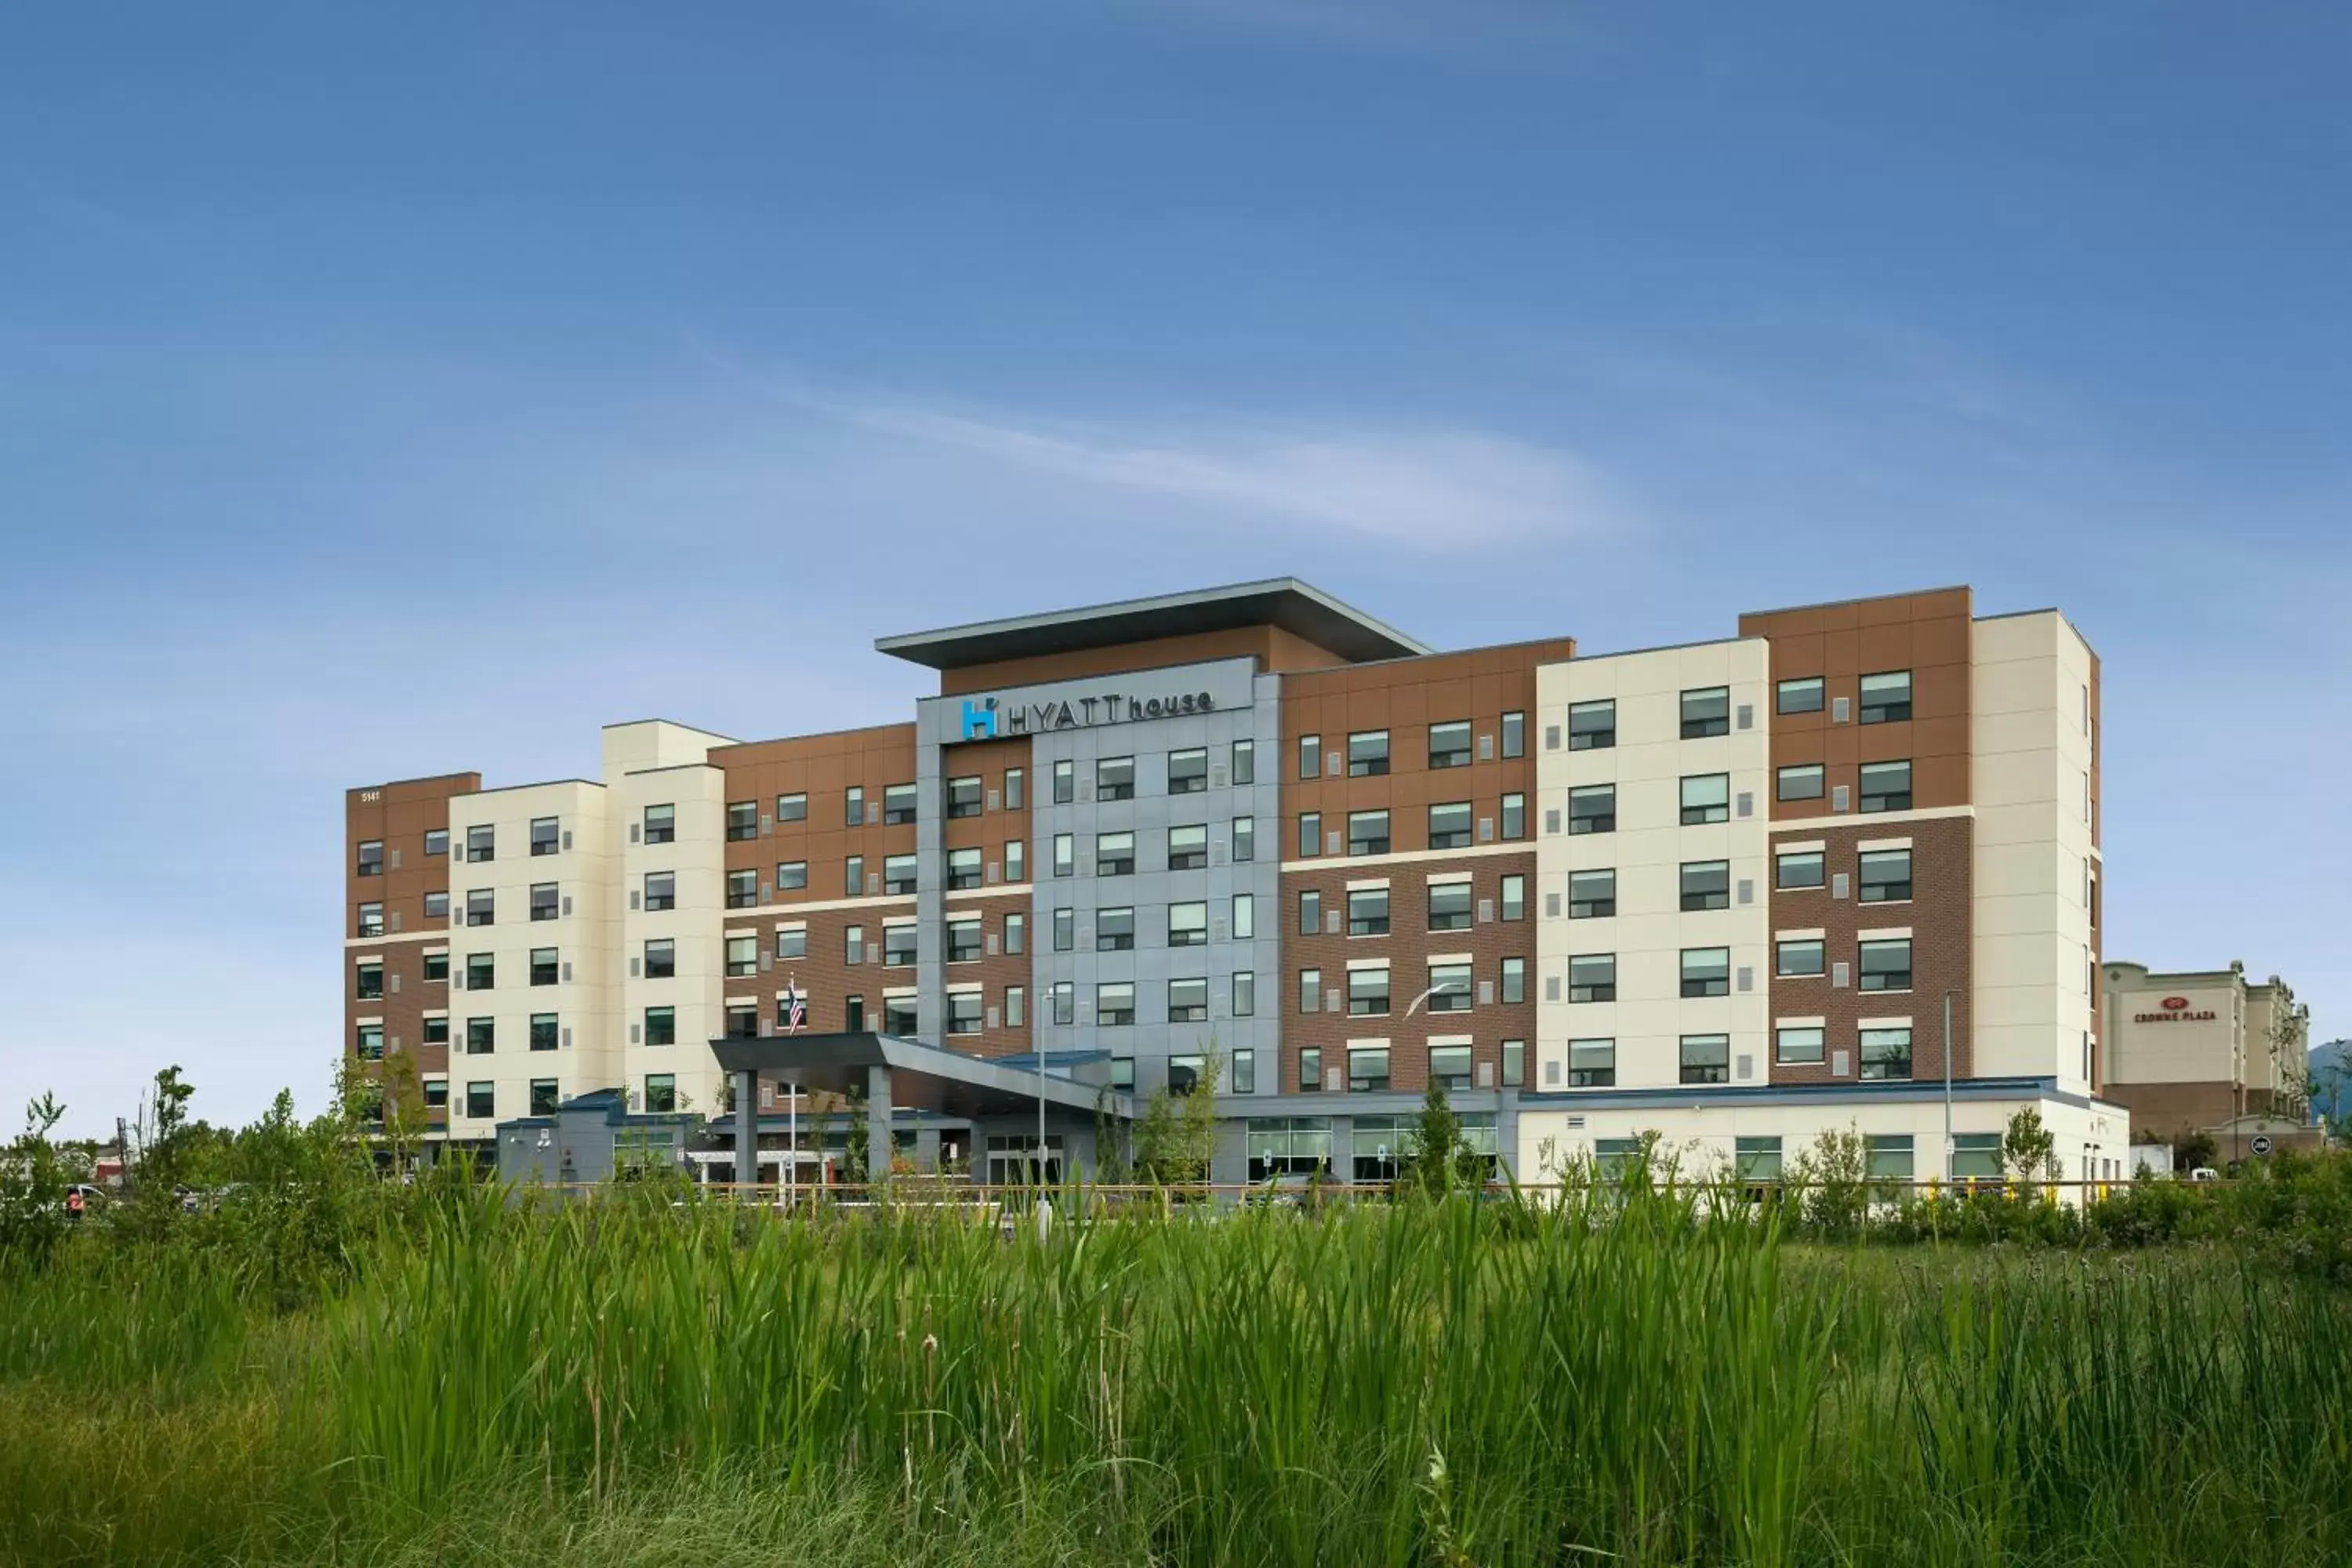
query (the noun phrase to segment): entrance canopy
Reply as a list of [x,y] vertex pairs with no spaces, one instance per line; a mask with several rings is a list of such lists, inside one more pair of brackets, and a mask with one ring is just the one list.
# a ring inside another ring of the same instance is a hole
[[[814,1090],[844,1094],[873,1084],[872,1069],[887,1072],[890,1104],[974,1120],[1034,1112],[1041,1095],[1049,1108],[1091,1117],[1097,1104],[1098,1086],[1035,1068],[1035,1057],[1022,1058],[1019,1065],[941,1048],[896,1036],[863,1032],[719,1037],[709,1043],[720,1068],[731,1074],[752,1074]],[[1103,1101],[1108,1113],[1124,1120],[1133,1119],[1132,1095],[1113,1092]]]

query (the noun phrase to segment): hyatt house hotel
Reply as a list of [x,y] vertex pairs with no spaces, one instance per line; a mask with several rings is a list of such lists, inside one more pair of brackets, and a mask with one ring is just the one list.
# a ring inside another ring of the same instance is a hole
[[[1588,654],[1569,637],[1442,652],[1297,580],[1282,579],[882,637],[877,649],[939,673],[911,714],[857,730],[745,741],[658,719],[606,727],[595,776],[496,787],[466,772],[355,788],[347,795],[346,1049],[365,1061],[404,1052],[422,1077],[435,1138],[486,1152],[538,1149],[583,1103],[622,1136],[667,1142],[723,1180],[748,1136],[770,1181],[789,1159],[808,1174],[844,1142],[843,1089],[866,1090],[873,1154],[1008,1180],[1036,1149],[1042,1104],[1049,1160],[1093,1167],[1097,1136],[1219,1060],[1217,1181],[1387,1177],[1427,1083],[1442,1079],[1475,1139],[1528,1183],[1578,1154],[1607,1163],[1643,1132],[1767,1176],[1826,1130],[1857,1128],[1883,1175],[1990,1174],[2005,1120],[2030,1105],[2053,1131],[2067,1178],[2123,1174],[2128,1115],[2105,1097],[2100,1023],[2099,675],[2095,654],[2056,610],[1979,616],[1967,587],[1748,614],[1720,639]],[[1944,1142],[1948,1050],[1956,1138]]]

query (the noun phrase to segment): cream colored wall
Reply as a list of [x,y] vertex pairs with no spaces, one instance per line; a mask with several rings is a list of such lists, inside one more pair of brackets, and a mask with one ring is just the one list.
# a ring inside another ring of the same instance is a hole
[[2082,723],[2082,688],[2090,679],[2090,651],[2061,615],[2044,612],[1977,621],[1973,629],[1972,693],[1974,839],[1973,979],[1975,1072],[1979,1075],[2053,1077],[2063,1089],[2084,1090],[2083,1036],[2092,1024],[2093,994],[2085,955],[2090,938],[2089,912],[2084,899],[2084,868],[2092,852],[2090,825],[2084,808],[2084,782],[2090,765],[2090,739]]
[[[647,1074],[670,1073],[691,1108],[710,1114],[719,1103],[720,1075],[707,1041],[723,1031],[724,963],[724,771],[699,762],[624,774],[615,783],[614,826],[620,848],[617,973],[620,977],[620,1081],[640,1096]],[[631,961],[641,958],[645,942],[666,937],[676,942],[677,976],[654,981],[630,973]],[[630,828],[642,823],[646,805],[670,803],[676,809],[676,839],[666,846],[631,842]],[[630,907],[632,893],[641,893],[646,873],[667,870],[676,874],[676,909],[652,912]],[[644,1046],[640,1028],[646,1006],[675,1006],[677,1043],[667,1047]],[[739,982],[744,994],[755,993],[757,982]]]
[[706,761],[710,748],[738,743],[726,737],[660,719],[610,725],[603,730],[603,779],[609,785],[628,773],[697,763]]
[[[1613,1037],[1619,1087],[1679,1085],[1682,1035],[1728,1034],[1736,1084],[1743,1057],[1753,1082],[1764,1078],[1769,952],[1767,824],[1769,783],[1768,645],[1761,639],[1738,639],[1679,648],[1578,658],[1538,669],[1538,1041],[1528,1085],[1538,1091],[1565,1087],[1569,1039]],[[1727,736],[1688,741],[1679,738],[1681,691],[1727,685],[1736,726]],[[1727,824],[1685,826],[1680,824],[1680,779],[1686,774],[1729,773],[1734,813]],[[1680,911],[1679,867],[1701,860],[1728,860],[1735,902],[1726,911]],[[1684,999],[1679,994],[1682,949],[1727,947],[1735,986],[1728,997]],[[1605,750],[1570,752],[1565,746],[1568,706],[1601,698],[1617,701],[1618,742]],[[1566,1002],[1569,956],[1601,951],[1616,953],[1618,1000],[1609,1005]],[[1616,917],[1570,921],[1566,916],[1570,871],[1612,867],[1618,871]],[[1618,828],[1612,834],[1571,836],[1565,832],[1569,790],[1600,782],[1615,784]],[[1741,707],[1748,709],[1749,729],[1737,728]]]
[[[2138,976],[2126,969],[2121,981],[2108,981],[2115,992],[2108,1010],[2110,1080],[2119,1084],[2158,1083],[2250,1082],[2256,1037],[2249,1031],[2244,988],[2235,976],[2218,975],[2191,980],[2179,976]],[[2135,1014],[2160,1011],[2158,1003],[2174,994],[2189,1001],[2188,1012],[2213,1011],[2213,1020],[2135,1023]]]

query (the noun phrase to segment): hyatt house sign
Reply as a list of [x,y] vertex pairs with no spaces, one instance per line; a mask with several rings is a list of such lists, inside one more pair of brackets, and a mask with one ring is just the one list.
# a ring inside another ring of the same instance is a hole
[[1144,695],[1107,688],[1092,695],[1052,698],[1043,701],[1002,702],[995,697],[962,700],[957,738],[967,741],[1174,718],[1213,712],[1216,702],[1209,691],[1169,691]]

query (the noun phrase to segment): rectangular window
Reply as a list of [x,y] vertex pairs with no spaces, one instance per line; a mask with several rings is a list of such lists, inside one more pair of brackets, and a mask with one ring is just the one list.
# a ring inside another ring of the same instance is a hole
[[1615,884],[1616,872],[1613,868],[1571,871],[1569,880],[1569,918],[1573,919],[1612,917],[1616,912]]
[[1680,868],[1680,909],[1686,912],[1728,909],[1730,901],[1730,878],[1727,861],[1684,862]]
[[1297,853],[1300,858],[1311,858],[1321,854],[1322,845],[1321,825],[1319,813],[1301,813],[1297,819]]
[[[1231,1052],[1230,1071],[1231,1092],[1237,1094],[1252,1094],[1255,1093],[1255,1049],[1244,1047]],[[1235,1016],[1248,1016],[1236,1010]]]
[[844,873],[845,896],[854,898],[864,896],[866,892],[864,860],[863,856],[849,856],[845,859]]
[[1135,792],[1135,769],[1132,755],[1098,759],[1095,766],[1097,800],[1105,802],[1131,799]]
[[725,837],[730,841],[745,840],[756,837],[758,833],[758,816],[756,801],[730,802],[725,808]]
[[947,998],[948,1008],[947,1031],[950,1035],[973,1035],[982,1032],[984,1022],[984,992],[978,990],[959,990],[949,993]]
[[807,863],[803,860],[778,863],[775,869],[775,887],[777,891],[803,890],[808,887]]
[[1075,798],[1075,763],[1070,760],[1066,759],[1054,762],[1052,774],[1052,798],[1054,804],[1071,804]]
[[1134,1059],[1130,1057],[1112,1057],[1109,1062],[1109,1087],[1118,1092],[1132,1092],[1135,1086]]
[[676,1110],[675,1074],[648,1074],[644,1079],[643,1104],[648,1114],[666,1114]]
[[882,1032],[904,1037],[913,1037],[919,1027],[918,1000],[912,995],[896,997],[885,996],[882,1006]]
[[886,895],[901,895],[916,893],[919,884],[919,857],[912,854],[886,856],[883,869],[883,890]]
[[1389,1051],[1386,1046],[1350,1047],[1348,1051],[1349,1090],[1359,1093],[1385,1091],[1390,1088]]
[[550,1013],[530,1015],[528,1026],[528,1049],[534,1052],[557,1050],[559,1042],[559,1031],[558,1015]]
[[1235,942],[1255,940],[1255,905],[1254,895],[1247,893],[1232,895],[1230,917],[1231,937]]
[[1255,784],[1255,748],[1253,740],[1244,739],[1233,742],[1231,751],[1231,784],[1237,786]]
[[357,874],[361,876],[377,876],[383,873],[384,861],[383,842],[379,840],[362,841],[357,847]]
[[557,919],[560,906],[558,884],[550,883],[530,885],[528,894],[528,919],[531,921],[546,921]]
[[467,899],[466,924],[469,927],[489,926],[495,924],[495,889],[477,889],[467,892]]
[[1095,1003],[1097,1025],[1104,1026],[1131,1026],[1134,1022],[1134,987],[1132,982],[1106,982],[1097,984]]
[[1681,822],[1685,826],[1717,823],[1728,821],[1729,783],[1727,774],[1685,775],[1680,780]]
[[1097,834],[1095,853],[1097,876],[1121,876],[1132,874],[1134,868],[1134,836],[1131,831]]
[[1729,950],[1723,948],[1683,949],[1680,955],[1680,994],[1686,998],[1728,995],[1729,990]]
[[467,1085],[466,1099],[466,1115],[469,1118],[482,1120],[493,1119],[495,1115],[495,1082],[471,1081]]
[[537,1079],[530,1081],[528,1114],[533,1116],[549,1116],[555,1114],[559,1101],[559,1080],[552,1079]]
[[421,1038],[423,1045],[446,1047],[450,1040],[449,1021],[446,1016],[426,1016],[421,1020]]
[[448,1103],[448,1081],[445,1079],[425,1079],[423,1085],[425,1105],[428,1110],[446,1110]]
[[1171,826],[1168,831],[1167,862],[1169,870],[1205,868],[1208,863],[1207,828],[1205,825]]
[[725,886],[725,907],[731,909],[756,907],[759,901],[757,872],[753,868],[728,872]]
[[1776,687],[1776,712],[1783,715],[1822,711],[1824,700],[1824,683],[1821,677],[1780,680]]
[[1232,860],[1237,864],[1254,861],[1254,818],[1249,816],[1232,818],[1231,829]]
[[1005,842],[1003,847],[1003,874],[1004,881],[1010,885],[1026,882],[1025,841],[1017,839]]
[[356,966],[356,1000],[380,1000],[383,995],[383,966],[379,963],[361,963]]
[[741,977],[758,973],[758,943],[755,936],[745,935],[727,938],[725,943],[725,973],[730,977]]
[[[1235,1018],[1255,1016],[1255,972],[1242,971],[1232,974],[1231,987],[1233,1015]],[[1250,1089],[1242,1087],[1237,1059],[1245,1053],[1237,1051],[1236,1092],[1252,1092]]]
[[665,804],[646,806],[643,817],[643,840],[647,845],[668,843],[675,840],[675,805]]
[[467,955],[466,988],[472,991],[484,991],[495,988],[495,954],[477,953]]
[[1824,858],[1821,851],[1780,852],[1775,858],[1776,887],[1784,889],[1816,889],[1824,886]]
[[1003,805],[1007,811],[1025,810],[1025,771],[1020,768],[1009,768],[1004,771],[1003,777]]
[[1319,734],[1302,734],[1297,741],[1297,776],[1302,780],[1318,778],[1321,766],[1321,742]]
[[1505,759],[1517,759],[1526,754],[1526,717],[1524,711],[1513,710],[1501,714],[1500,728],[1501,756]]
[[1428,847],[1433,849],[1468,847],[1473,842],[1472,809],[1468,802],[1434,804],[1428,807]]
[[1095,920],[1095,945],[1097,952],[1129,951],[1135,946],[1135,915],[1132,907],[1098,908]]
[[1459,721],[1429,725],[1429,765],[1431,769],[1468,766],[1471,761],[1471,723],[1467,721]]
[[1204,946],[1207,942],[1207,904],[1203,901],[1171,902],[1167,908],[1167,944],[1171,947]]
[[804,926],[776,931],[775,935],[775,954],[778,960],[804,959],[807,955],[807,932]]
[[1172,795],[1206,792],[1208,786],[1208,764],[1206,748],[1171,750],[1167,757],[1168,794]]
[[944,810],[949,819],[977,817],[982,814],[984,800],[984,784],[979,775],[949,778],[946,783]]
[[883,823],[887,826],[915,825],[919,818],[918,787],[914,783],[887,784],[883,791]]
[[1863,902],[1887,902],[1908,901],[1912,897],[1912,851],[1906,849],[1864,852],[1860,857],[1857,899]]
[[804,793],[779,795],[775,802],[774,818],[778,824],[805,821],[807,815],[807,800]]
[[1522,957],[1506,957],[1501,962],[1499,1000],[1504,1005],[1518,1005],[1526,1002],[1526,959]]
[[1954,1135],[1950,1174],[1956,1180],[1987,1179],[1999,1180],[2003,1174],[2001,1153],[2002,1133],[1958,1133]]
[[947,963],[959,963],[978,962],[982,958],[984,951],[982,921],[979,919],[950,921],[946,922],[947,941]]
[[1818,1065],[1823,1061],[1824,1030],[1817,1026],[1788,1026],[1776,1029],[1776,1058],[1782,1065]]
[[1348,738],[1348,775],[1353,777],[1387,775],[1390,772],[1390,738],[1387,730],[1353,732]]
[[1075,911],[1069,908],[1057,908],[1052,913],[1052,937],[1053,950],[1056,952],[1069,952],[1075,949]]
[[[1196,1052],[1171,1055],[1167,1060],[1167,1084],[1170,1094],[1179,1096],[1190,1094],[1198,1088],[1204,1067],[1204,1058]],[[1177,1021],[1174,1016],[1176,1004],[1171,987],[1171,1021]]]
[[357,1025],[355,1046],[356,1053],[361,1060],[374,1061],[382,1059],[384,1048],[384,1030],[382,1025]]
[[670,872],[646,873],[644,881],[644,908],[649,911],[669,910],[675,908],[675,874]]
[[426,919],[446,919],[449,913],[449,894],[445,890],[426,892],[424,897],[424,914]]
[[1522,793],[1508,793],[1500,797],[1500,837],[1507,840],[1514,840],[1526,837],[1526,797]]
[[1727,735],[1729,731],[1729,695],[1727,687],[1685,689],[1680,695],[1680,736],[1684,739],[1706,738]]
[[1003,950],[1006,955],[1016,956],[1025,953],[1026,914],[1023,912],[1010,912],[1003,917]]
[[1906,761],[1863,763],[1860,772],[1859,810],[1864,813],[1909,810],[1912,806],[1912,763]]
[[529,826],[530,853],[532,857],[555,855],[560,850],[560,819],[555,817],[532,819]]
[[1302,1047],[1299,1053],[1299,1070],[1298,1088],[1301,1092],[1319,1092],[1323,1088],[1321,1059],[1322,1054],[1319,1047]]
[[552,986],[559,983],[560,969],[559,950],[554,948],[530,949],[528,957],[528,982],[530,986]]
[[882,963],[887,966],[913,966],[918,961],[919,926],[912,922],[891,922],[883,927],[883,951]]
[[1186,978],[1169,980],[1167,990],[1168,1021],[1172,1024],[1206,1021],[1208,1014],[1208,984],[1205,978]]
[[864,999],[861,994],[852,994],[844,997],[844,1031],[854,1034],[866,1032],[866,1019]]
[[477,1016],[467,1020],[466,1037],[466,1054],[494,1054],[496,1047],[495,1018]]
[[1874,1179],[1892,1181],[1908,1181],[1914,1177],[1914,1140],[1911,1134],[1898,1135],[1865,1135],[1864,1146],[1867,1174]]
[[1427,998],[1425,1010],[1431,1014],[1471,1011],[1473,1005],[1475,988],[1471,965],[1466,963],[1431,963],[1427,969]]
[[1729,1082],[1729,1042],[1727,1035],[1684,1035],[1680,1040],[1680,1082],[1686,1084],[1715,1084]]
[[1473,922],[1473,883],[1465,880],[1427,884],[1427,929],[1433,931],[1470,930]]
[[1569,710],[1568,750],[1574,751],[1614,748],[1616,735],[1614,700],[1600,700],[1571,704]]
[[845,960],[847,964],[855,965],[866,962],[866,952],[863,925],[852,924],[845,928]]
[[1780,767],[1776,773],[1776,799],[1781,801],[1821,799],[1824,792],[1824,767],[1821,764],[1803,764]]
[[1004,994],[1003,1024],[1009,1029],[1025,1028],[1025,988],[1019,985],[1006,986]]
[[1298,934],[1309,936],[1322,934],[1321,895],[1319,889],[1305,889],[1300,891],[1298,898]]
[[1380,1016],[1389,1013],[1391,997],[1390,971],[1384,964],[1379,967],[1352,969],[1348,972],[1346,1008],[1349,1016]]
[[846,826],[864,826],[865,817],[865,792],[862,785],[850,785],[845,790],[845,821]]
[[1073,982],[1062,981],[1053,984],[1051,991],[1054,1025],[1069,1026],[1075,1022],[1075,989]]
[[1569,1002],[1573,1003],[1597,1003],[1614,1002],[1616,994],[1614,953],[1572,955],[1570,960],[1569,977]]
[[1386,810],[1350,812],[1348,818],[1348,853],[1351,856],[1385,854],[1390,851],[1389,814]]
[[1614,1085],[1614,1038],[1571,1039],[1568,1043],[1570,1088],[1607,1088]]
[[495,827],[488,826],[468,827],[467,834],[467,861],[471,862],[488,862],[495,859]]
[[1780,977],[1819,977],[1824,973],[1824,944],[1821,939],[1796,939],[1777,942],[1775,945],[1775,975]]
[[1053,874],[1057,878],[1066,878],[1075,875],[1075,836],[1069,833],[1056,834],[1053,841]]
[[1908,938],[1862,942],[1859,945],[1859,987],[1865,991],[1909,991],[1912,985],[1912,943]]
[[1861,679],[1859,722],[1865,725],[1906,721],[1912,717],[1912,676],[1909,670],[1864,674]]
[[1783,1174],[1782,1139],[1777,1135],[1737,1136],[1735,1142],[1735,1170],[1738,1180],[1750,1184],[1778,1182]]
[[983,850],[978,847],[949,849],[947,859],[947,888],[950,890],[962,890],[981,888],[983,884]]
[[1526,914],[1526,878],[1524,874],[1508,874],[1500,879],[1500,920],[1507,921],[1517,921],[1524,919]]
[[1523,1087],[1525,1083],[1525,1041],[1521,1039],[1507,1039],[1501,1042],[1501,1082],[1503,1087],[1513,1088]]
[[1611,833],[1615,829],[1615,791],[1612,784],[1572,788],[1569,794],[1568,832],[1571,835]]
[[1303,1015],[1318,1013],[1321,1009],[1321,978],[1319,970],[1311,968],[1299,971],[1298,1001],[1298,1011]]
[[449,834],[446,828],[427,829],[424,837],[424,853],[427,856],[446,856],[449,851]]
[[423,979],[427,983],[446,982],[448,978],[449,969],[449,956],[445,952],[428,953],[423,958]]

